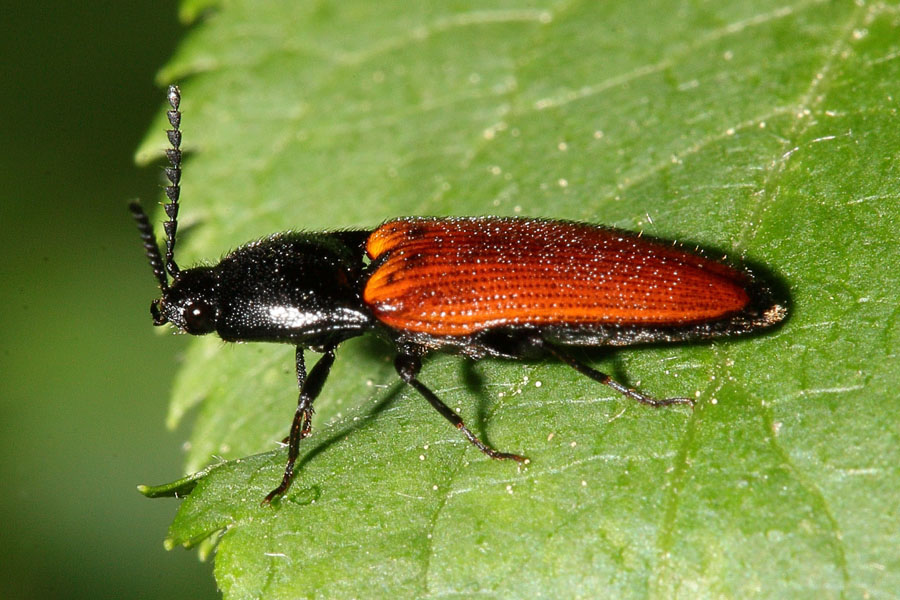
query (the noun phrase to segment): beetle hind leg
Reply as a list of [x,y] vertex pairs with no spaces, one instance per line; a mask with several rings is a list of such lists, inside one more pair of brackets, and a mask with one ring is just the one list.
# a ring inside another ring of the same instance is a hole
[[660,407],[678,404],[686,404],[693,408],[694,402],[691,398],[679,397],[658,399],[645,395],[614,380],[608,375],[581,362],[564,350],[540,338],[534,338],[533,343],[537,346],[542,348],[548,353],[571,367],[580,373],[598,382],[603,384],[628,397],[643,404],[655,407]]
[[497,451],[483,442],[469,430],[460,417],[434,394],[431,390],[419,381],[418,374],[421,368],[421,358],[413,354],[398,354],[395,360],[395,367],[401,379],[412,387],[421,395],[446,419],[460,431],[476,447],[485,454],[494,459],[510,459],[519,462],[527,462],[526,458],[516,454]]

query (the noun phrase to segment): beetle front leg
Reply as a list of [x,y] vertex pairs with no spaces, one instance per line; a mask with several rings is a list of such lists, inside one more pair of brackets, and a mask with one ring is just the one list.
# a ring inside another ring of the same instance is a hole
[[293,477],[294,466],[299,453],[299,445],[301,440],[308,436],[311,430],[311,421],[313,413],[313,403],[321,391],[335,359],[335,344],[326,348],[321,358],[312,369],[307,378],[303,352],[303,348],[298,346],[296,350],[296,364],[299,393],[298,403],[288,438],[288,458],[281,483],[265,497],[262,504],[268,504],[276,497],[282,495],[290,487]]
[[477,438],[465,425],[462,419],[444,403],[428,388],[418,380],[417,376],[421,366],[421,361],[419,356],[411,354],[398,354],[395,360],[395,367],[401,379],[412,387],[424,397],[439,413],[464,434],[469,441],[485,454],[495,459],[510,459],[520,462],[527,462],[526,458],[516,454],[500,452],[487,445]]

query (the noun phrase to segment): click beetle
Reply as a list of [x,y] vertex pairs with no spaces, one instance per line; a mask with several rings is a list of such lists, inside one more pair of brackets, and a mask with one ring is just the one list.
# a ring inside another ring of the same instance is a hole
[[[152,322],[158,326],[168,323],[191,335],[214,334],[229,342],[280,342],[295,345],[299,398],[288,438],[288,457],[281,482],[263,500],[267,503],[284,493],[291,484],[300,441],[310,434],[313,405],[327,378],[340,342],[371,331],[389,341],[395,350],[395,368],[402,381],[410,385],[477,448],[492,458],[525,461],[524,457],[495,450],[481,441],[419,378],[422,356],[438,349],[474,358],[497,357],[510,359],[549,356],[639,402],[653,406],[694,403],[688,398],[654,399],[617,382],[573,357],[568,346],[615,347],[646,343],[677,342],[751,333],[776,325],[787,316],[787,305],[766,281],[746,267],[739,268],[687,250],[677,244],[650,239],[632,232],[571,221],[496,217],[446,218],[405,217],[389,220],[371,231],[285,232],[238,247],[214,265],[180,269],[174,259],[182,167],[180,89],[168,87],[169,140],[163,253],[149,220],[138,201],[129,205],[162,296],[151,303]],[[306,348],[323,354],[307,375],[304,358]]]

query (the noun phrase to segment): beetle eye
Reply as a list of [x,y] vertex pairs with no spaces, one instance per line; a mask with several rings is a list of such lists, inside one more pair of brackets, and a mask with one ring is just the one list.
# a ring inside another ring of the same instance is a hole
[[196,335],[208,333],[214,331],[214,325],[215,309],[207,303],[203,301],[194,301],[185,307],[183,314],[185,331],[190,334]]

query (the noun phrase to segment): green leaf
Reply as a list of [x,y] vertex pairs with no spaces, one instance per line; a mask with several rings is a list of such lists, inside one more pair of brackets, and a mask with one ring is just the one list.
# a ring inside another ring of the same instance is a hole
[[[369,227],[397,215],[523,214],[604,223],[701,244],[768,265],[788,284],[794,301],[791,320],[778,332],[748,340],[633,349],[591,356],[592,364],[656,396],[697,395],[698,407],[654,410],[632,402],[554,362],[470,362],[438,354],[426,364],[421,378],[495,448],[529,455],[527,467],[486,459],[392,373],[389,347],[374,339],[355,339],[341,346],[290,492],[272,507],[259,502],[278,483],[286,453],[276,444],[286,434],[296,401],[291,347],[225,344],[215,339],[192,340],[175,388],[170,422],[197,406],[186,472],[225,460],[196,483],[169,532],[169,544],[193,545],[217,533],[216,577],[227,598],[368,597],[889,597],[900,588],[900,430],[897,425],[900,272],[897,83],[900,79],[900,12],[894,4],[837,2],[345,2],[185,4],[185,15],[204,14],[160,79],[182,83],[186,150],[180,262],[209,261],[242,243],[279,230]],[[162,113],[138,156],[157,158],[164,144]]]

